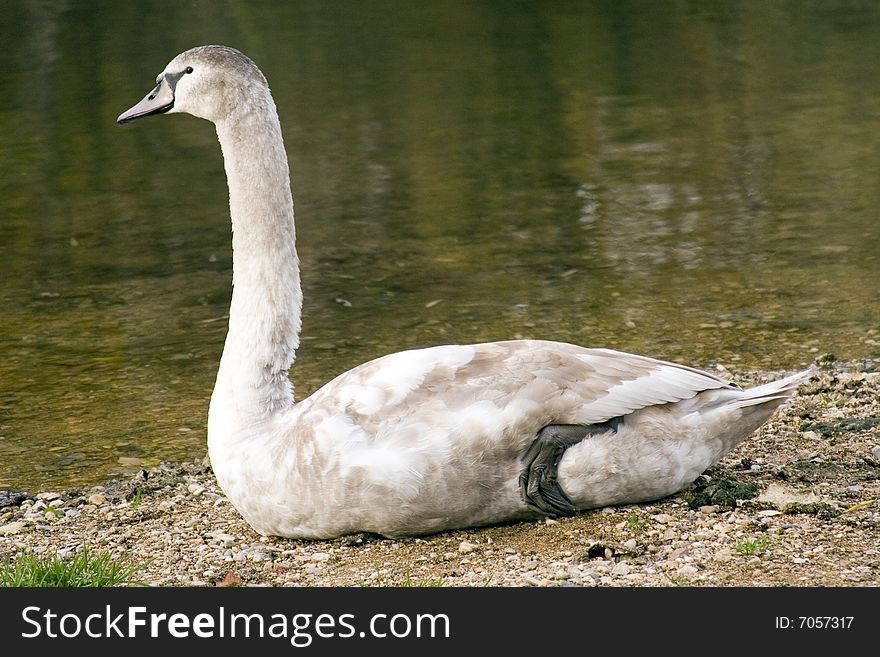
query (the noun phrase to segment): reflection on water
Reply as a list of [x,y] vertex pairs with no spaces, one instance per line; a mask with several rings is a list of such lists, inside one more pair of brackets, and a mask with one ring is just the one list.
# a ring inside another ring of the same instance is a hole
[[220,153],[210,124],[188,117],[163,117],[119,128],[114,117],[141,97],[172,55],[198,43],[223,42],[242,48],[262,66],[273,88],[292,160],[306,301],[303,343],[295,373],[300,397],[362,360],[406,347],[518,337],[541,337],[634,351],[703,366],[716,362],[743,369],[789,369],[827,351],[844,358],[880,357],[878,226],[880,8],[868,3],[532,3],[402,2],[327,3],[316,1],[226,6],[203,2],[83,3],[7,2],[0,28],[0,89],[0,258],[4,271],[0,300],[0,488],[65,488],[158,462],[202,456],[207,404],[225,332],[231,265],[227,200]]

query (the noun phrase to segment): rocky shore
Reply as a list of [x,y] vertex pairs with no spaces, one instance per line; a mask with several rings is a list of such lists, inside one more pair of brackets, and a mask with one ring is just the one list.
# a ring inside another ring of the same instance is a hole
[[[44,492],[33,494],[0,492],[0,561],[21,552],[68,555],[85,545],[92,551],[110,551],[118,558],[143,567],[137,575],[145,585],[164,586],[752,586],[880,586],[880,359],[841,364],[826,356],[816,377],[764,427],[685,491],[655,503],[600,509],[568,518],[452,532],[400,541],[360,534],[329,541],[305,541],[261,537],[248,527],[219,490],[207,463],[169,464],[87,490]],[[745,375],[729,374],[743,385],[753,385],[781,374]]]

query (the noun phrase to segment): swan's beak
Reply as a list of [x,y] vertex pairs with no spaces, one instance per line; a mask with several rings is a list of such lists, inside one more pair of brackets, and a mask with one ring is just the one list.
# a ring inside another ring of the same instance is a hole
[[174,91],[164,74],[161,79],[153,90],[138,103],[117,117],[117,124],[122,124],[147,115],[165,113],[174,107]]

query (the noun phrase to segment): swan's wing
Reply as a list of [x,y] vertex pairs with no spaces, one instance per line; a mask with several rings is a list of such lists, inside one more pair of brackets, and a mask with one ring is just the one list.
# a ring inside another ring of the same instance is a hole
[[691,398],[703,391],[718,389],[740,389],[737,385],[704,371],[677,364],[605,349],[585,349],[574,356],[592,370],[593,375],[583,384],[588,396],[596,398],[584,405],[583,411],[591,422],[599,422],[628,413],[647,406],[680,401]]
[[422,417],[429,425],[446,424],[469,415],[494,416],[493,423],[532,432],[548,424],[589,424],[602,422],[651,405],[685,400],[705,390],[738,387],[720,378],[689,367],[606,349],[587,349],[564,343],[530,340],[467,345],[449,345],[401,352],[370,361],[336,378],[307,400],[319,407],[342,410],[359,426],[374,436],[381,428]]

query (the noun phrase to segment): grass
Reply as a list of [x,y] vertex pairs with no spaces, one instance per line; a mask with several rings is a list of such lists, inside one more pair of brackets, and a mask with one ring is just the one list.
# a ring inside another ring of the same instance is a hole
[[627,517],[626,522],[626,526],[632,533],[637,534],[641,533],[650,523],[650,519],[646,518],[642,518],[635,512],[631,512]]
[[668,574],[668,573],[664,575],[670,582],[672,584],[677,587],[688,587],[693,586],[693,582],[687,577],[674,574]]
[[734,546],[735,551],[742,556],[746,556],[762,554],[768,551],[773,547],[771,541],[767,536],[762,536],[755,539],[743,539],[737,542]]
[[403,581],[398,584],[386,584],[383,579],[381,572],[377,566],[376,571],[376,580],[374,584],[363,582],[360,586],[365,587],[373,586],[378,587],[392,586],[390,587],[419,588],[441,587],[445,586],[445,575],[441,575],[434,577],[430,576],[420,579],[413,579],[409,572],[406,573]]
[[131,501],[130,506],[133,509],[137,509],[142,502],[142,489],[139,487],[137,487],[133,498]]
[[418,580],[412,580],[409,574],[407,574],[404,580],[400,585],[402,587],[443,587],[445,582],[445,575],[440,575],[436,577],[428,577]]
[[110,552],[91,553],[86,546],[67,558],[62,558],[57,555],[41,556],[28,552],[19,553],[15,558],[9,557],[0,564],[0,586],[7,587],[106,587],[127,584],[141,584],[134,575],[143,568],[114,559]]

